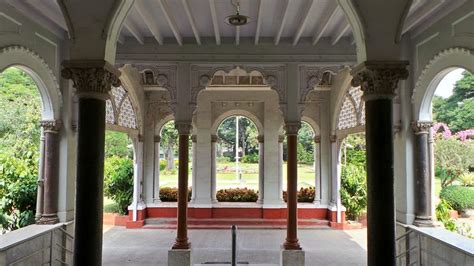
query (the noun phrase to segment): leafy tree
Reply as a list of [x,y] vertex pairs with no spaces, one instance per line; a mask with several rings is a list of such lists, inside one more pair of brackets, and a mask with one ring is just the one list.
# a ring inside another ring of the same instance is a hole
[[308,164],[312,164],[314,161],[314,133],[312,128],[308,123],[304,122],[303,121],[300,129],[298,133],[297,159],[299,163]]
[[346,207],[346,214],[349,220],[356,220],[365,209],[367,205],[367,193],[366,176],[366,172],[364,168],[358,165],[354,164],[349,164],[342,168],[341,179],[341,201],[344,207]]
[[0,115],[0,224],[4,230],[14,230],[34,222],[34,216],[36,204],[36,196],[39,156],[39,145],[40,129],[39,125],[41,109],[39,92],[34,82],[29,75],[17,68],[9,68],[0,74],[0,104],[2,108]]
[[104,171],[105,180],[104,185],[104,194],[113,200],[119,205],[119,209],[121,214],[127,214],[128,210],[127,211],[128,206],[132,203],[133,195],[133,161],[127,157],[121,158],[116,156],[112,156],[114,157],[107,158],[105,162]]
[[133,158],[133,152],[132,145],[128,137],[125,133],[113,131],[106,131],[105,140],[105,156],[106,158],[114,156],[120,157],[124,157]]
[[167,160],[167,170],[171,170],[175,169],[175,164],[174,160],[175,152],[177,148],[178,144],[178,132],[175,128],[175,126],[174,121],[170,121],[164,125],[161,131],[161,136],[160,147],[162,147],[165,152]]
[[456,179],[469,170],[469,167],[474,165],[474,143],[471,141],[463,142],[453,137],[445,139],[443,138],[437,138],[435,142],[435,157],[436,175],[441,178],[441,186],[444,187],[448,186],[453,183]]
[[474,128],[474,75],[464,70],[463,74],[463,78],[456,82],[452,95],[445,99],[436,95],[433,99],[433,113],[435,121],[446,123],[452,131],[456,132],[467,129]]
[[[249,119],[245,117],[239,116],[239,145],[242,149],[242,157],[248,154],[258,154],[258,131],[254,123]],[[224,120],[219,127],[217,133],[223,144],[232,147],[233,152],[231,157],[234,161],[235,152],[236,124],[235,126],[236,118],[237,117],[233,116]]]

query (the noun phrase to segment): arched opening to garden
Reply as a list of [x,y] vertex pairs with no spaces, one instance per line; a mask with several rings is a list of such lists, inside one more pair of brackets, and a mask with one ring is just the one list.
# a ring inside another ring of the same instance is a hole
[[[224,118],[217,128],[217,133],[214,139],[211,141],[215,143],[215,168],[216,181],[215,188],[217,201],[237,201],[256,202],[258,199],[258,193],[262,191],[261,180],[260,175],[263,171],[262,152],[260,145],[263,141],[263,136],[260,136],[257,126],[250,118],[240,115],[234,115],[229,117]],[[240,200],[232,195],[239,195]]]
[[42,201],[43,194],[38,193],[38,182],[42,187],[44,180],[44,133],[40,123],[45,115],[43,107],[48,100],[44,100],[45,95],[40,95],[39,87],[31,75],[32,71],[25,67],[18,67],[14,66],[5,69],[0,74],[0,105],[2,109],[0,116],[0,234],[26,226],[40,220],[43,207],[42,205],[37,206],[37,200]]
[[[419,136],[427,135],[427,164],[429,168],[429,174],[428,178],[430,182],[431,194],[429,201],[433,212],[438,220],[442,222],[446,229],[457,232],[468,237],[474,237],[473,226],[474,226],[473,217],[470,213],[474,206],[474,79],[474,75],[465,69],[456,67],[450,67],[438,73],[431,82],[425,95],[426,99],[420,109],[420,118],[425,117],[431,118],[428,123],[423,124],[423,121],[419,120],[414,133]],[[420,152],[420,159],[424,158],[423,153]],[[420,142],[417,147],[422,146]]]

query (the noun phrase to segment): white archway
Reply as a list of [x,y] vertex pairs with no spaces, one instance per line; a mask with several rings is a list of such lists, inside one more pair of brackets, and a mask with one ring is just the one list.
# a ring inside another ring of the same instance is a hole
[[412,96],[413,111],[414,121],[432,121],[432,116],[431,109],[432,99],[436,89],[444,76],[456,68],[463,68],[472,73],[474,73],[474,55],[470,50],[462,48],[451,48],[442,51],[435,56],[425,67],[419,76],[414,90]]
[[60,113],[62,104],[61,91],[60,93],[58,82],[51,69],[43,59],[34,52],[27,48],[22,46],[8,46],[0,49],[0,72],[10,67],[17,67],[31,76],[38,88],[40,93],[42,104],[42,120],[55,120],[60,119]]
[[264,129],[263,125],[256,115],[248,111],[241,109],[235,109],[223,113],[220,115],[213,121],[211,129],[212,134],[217,134],[217,131],[222,122],[226,119],[233,116],[243,116],[247,118],[254,123],[257,128],[259,135],[263,135]]

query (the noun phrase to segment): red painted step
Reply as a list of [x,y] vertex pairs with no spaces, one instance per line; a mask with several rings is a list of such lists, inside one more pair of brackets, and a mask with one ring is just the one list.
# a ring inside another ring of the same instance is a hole
[[[192,219],[188,219],[188,229],[228,229],[232,225],[236,225],[240,228],[245,229],[282,229],[286,228],[286,219],[212,219]],[[142,228],[155,229],[176,229],[177,220],[172,218],[149,218],[145,220],[145,226]],[[327,220],[311,219],[300,219],[298,222],[300,228],[329,228],[329,223]]]

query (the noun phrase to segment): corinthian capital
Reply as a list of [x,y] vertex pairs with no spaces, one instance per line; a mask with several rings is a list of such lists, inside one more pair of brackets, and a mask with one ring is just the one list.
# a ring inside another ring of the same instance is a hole
[[61,125],[61,121],[59,120],[43,120],[41,121],[40,122],[40,126],[43,128],[44,132],[54,133],[58,133],[59,130]]
[[361,89],[364,93],[364,100],[367,101],[377,99],[390,99],[394,97],[396,88],[397,88],[399,80],[407,79],[408,75],[408,71],[407,69],[408,61],[367,61],[360,64],[353,69],[351,73],[353,75],[352,86],[361,86]]
[[192,124],[189,122],[182,122],[176,121],[175,123],[175,127],[180,135],[189,135],[191,133],[192,129]]
[[105,61],[97,60],[89,60],[87,61],[67,61],[63,62],[63,70],[60,72],[63,78],[72,80],[78,96],[86,98],[93,98],[105,100],[109,97],[109,92],[112,86],[117,87],[121,85],[119,78],[120,74],[112,65]]
[[430,121],[413,121],[412,123],[412,127],[416,135],[417,134],[428,134],[430,129],[433,125],[434,123]]
[[288,135],[297,135],[299,130],[301,127],[301,122],[297,121],[299,122],[286,122],[284,128],[287,136]]

